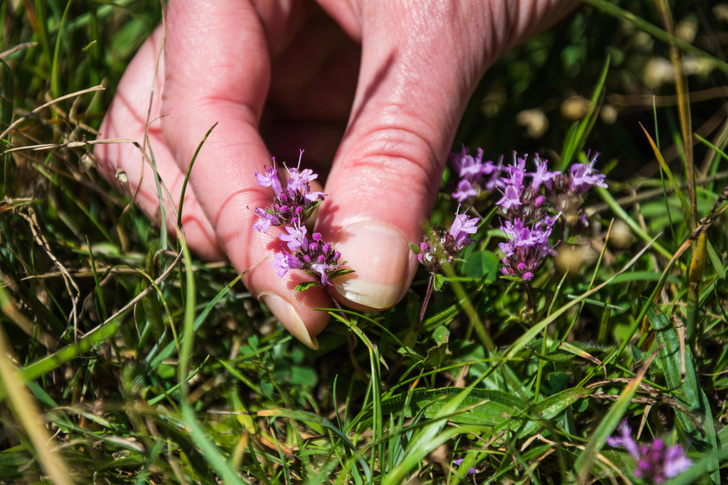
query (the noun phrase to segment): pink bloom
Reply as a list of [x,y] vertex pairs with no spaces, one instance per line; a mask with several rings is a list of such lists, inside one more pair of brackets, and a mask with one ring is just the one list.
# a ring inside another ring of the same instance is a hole
[[275,225],[279,225],[280,223],[279,219],[275,216],[259,208],[256,208],[255,213],[260,219],[253,225],[253,229],[257,230],[266,234],[271,224]]
[[[256,171],[255,173],[255,177],[258,184],[264,187],[269,187],[273,188],[275,195],[278,196],[282,193],[282,188],[281,183],[277,175],[277,169],[273,167],[267,168],[269,167],[264,166],[264,173],[262,174]],[[275,158],[273,158],[273,162],[275,163]]]
[[463,247],[472,244],[469,235],[477,233],[477,223],[479,222],[479,218],[469,218],[465,212],[461,214],[456,211],[456,215],[449,232],[454,240],[453,246],[458,251],[462,250]]
[[273,269],[278,269],[277,273],[279,277],[284,277],[288,270],[302,268],[303,264],[301,261],[294,256],[288,253],[284,252],[276,252],[274,256],[275,259],[272,261],[272,265]]
[[548,171],[548,161],[541,161],[537,154],[536,159],[536,163],[537,167],[535,172],[531,174],[526,174],[532,178],[532,183],[531,185],[534,191],[537,191],[543,183],[549,190],[552,186],[552,181],[562,173],[557,171],[552,172]]
[[495,203],[498,205],[506,212],[513,207],[517,207],[521,205],[520,197],[522,192],[522,187],[518,187],[514,185],[507,185],[504,192],[502,192],[503,196],[500,200]]
[[661,439],[656,439],[649,445],[638,445],[637,441],[631,436],[631,430],[626,420],[623,420],[618,427],[619,436],[611,436],[606,439],[607,444],[614,447],[624,447],[636,462],[634,473],[636,477],[651,481],[655,483],[663,483],[665,479],[674,477],[692,467],[692,462],[685,456],[683,448],[678,445],[667,447]]
[[289,226],[285,226],[285,229],[289,234],[279,234],[279,240],[286,242],[290,251],[295,251],[302,247],[309,246],[306,237],[307,230],[305,226],[297,226],[293,227]]

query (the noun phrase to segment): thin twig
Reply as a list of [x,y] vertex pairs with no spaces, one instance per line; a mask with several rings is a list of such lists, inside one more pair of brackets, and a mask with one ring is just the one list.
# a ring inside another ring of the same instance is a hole
[[[158,278],[154,280],[154,285],[151,285],[146,288],[124,306],[96,327],[80,337],[85,338],[125,312],[145,297],[151,292],[156,290],[155,286],[157,286],[168,277],[183,257],[183,253],[181,252],[177,254],[175,259],[170,265]],[[187,270],[192,270],[191,268]]]
[[27,114],[19,118],[8,126],[0,135],[0,139],[3,139],[11,130],[34,114],[46,108],[62,101],[93,92],[102,91],[106,89],[102,84],[94,87],[89,88],[65,95],[50,101],[32,110]]

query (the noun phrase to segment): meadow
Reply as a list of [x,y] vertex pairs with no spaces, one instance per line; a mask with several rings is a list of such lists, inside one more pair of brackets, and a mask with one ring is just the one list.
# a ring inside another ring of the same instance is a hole
[[[92,150],[101,122],[127,64],[163,16],[161,3],[147,0],[4,1],[0,6],[3,37],[0,47],[0,423],[0,483],[105,484],[396,484],[725,483],[728,479],[728,292],[728,232],[724,213],[728,191],[728,4],[702,1],[589,0],[556,27],[505,54],[484,76],[461,122],[452,151],[483,149],[483,160],[510,167],[514,152],[528,156],[526,168],[532,172],[536,153],[552,170],[570,175],[572,166],[591,162],[604,177],[568,207],[548,207],[555,220],[544,250],[530,272],[503,273],[504,248],[510,239],[500,190],[484,190],[467,201],[479,220],[471,241],[456,258],[435,268],[422,268],[402,302],[381,313],[364,313],[331,307],[332,320],[313,351],[296,340],[251,296],[230,264],[204,262],[134,206],[131,195],[114,190],[98,173]],[[440,197],[428,225],[448,229],[459,204],[453,195],[460,173],[451,164],[443,174]]]

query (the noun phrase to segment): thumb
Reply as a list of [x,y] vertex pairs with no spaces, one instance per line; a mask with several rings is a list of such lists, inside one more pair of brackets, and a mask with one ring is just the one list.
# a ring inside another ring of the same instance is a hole
[[329,202],[323,205],[318,220],[318,229],[331,240],[355,273],[335,279],[335,287],[345,304],[362,309],[385,309],[397,303],[404,295],[417,269],[417,258],[409,249],[409,243],[417,242],[421,234],[421,223],[429,216],[436,198],[445,161],[463,110],[487,63],[481,44],[464,39],[458,22],[433,21],[432,15],[438,15],[429,8],[426,17],[407,12],[389,12],[386,16],[363,26],[367,33],[363,38],[361,67],[356,96],[347,130],[337,153],[325,190],[329,195]]

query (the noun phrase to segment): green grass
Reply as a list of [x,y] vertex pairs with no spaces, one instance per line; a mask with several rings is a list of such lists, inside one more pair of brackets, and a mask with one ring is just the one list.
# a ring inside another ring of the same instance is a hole
[[[429,275],[420,273],[402,302],[388,311],[371,315],[336,311],[315,352],[298,343],[248,294],[232,267],[202,263],[158,229],[86,164],[95,133],[128,61],[162,16],[159,2],[41,1],[0,3],[3,31],[0,76],[0,193],[0,483],[251,483],[359,484],[438,483],[637,483],[628,454],[604,443],[623,417],[642,431],[640,442],[659,437],[685,445],[695,466],[670,483],[720,483],[727,480],[728,315],[725,279],[728,240],[721,196],[727,177],[726,54],[728,22],[703,1],[670,4],[678,33],[694,26],[695,36],[675,40],[673,27],[663,25],[660,2],[591,0],[564,23],[507,54],[486,74],[463,118],[455,145],[483,146],[487,158],[537,152],[564,169],[588,149],[601,151],[599,168],[609,175],[609,188],[594,191],[586,204],[590,228],[568,234],[567,243],[591,246],[596,257],[567,273],[558,262],[549,260],[534,278],[532,308],[521,285],[493,274],[500,235],[491,197],[478,206],[486,220],[461,262],[447,269],[444,287],[432,297],[419,332],[415,331]],[[669,60],[678,54],[712,62],[710,69],[688,73],[686,84],[646,79],[644,65],[656,56]],[[549,128],[535,139],[518,120],[521,112],[535,108],[548,118]],[[445,225],[457,205],[443,192],[431,223]],[[585,110],[577,120],[569,115],[565,100],[578,95]],[[607,231],[613,218],[631,233],[628,238]]]

